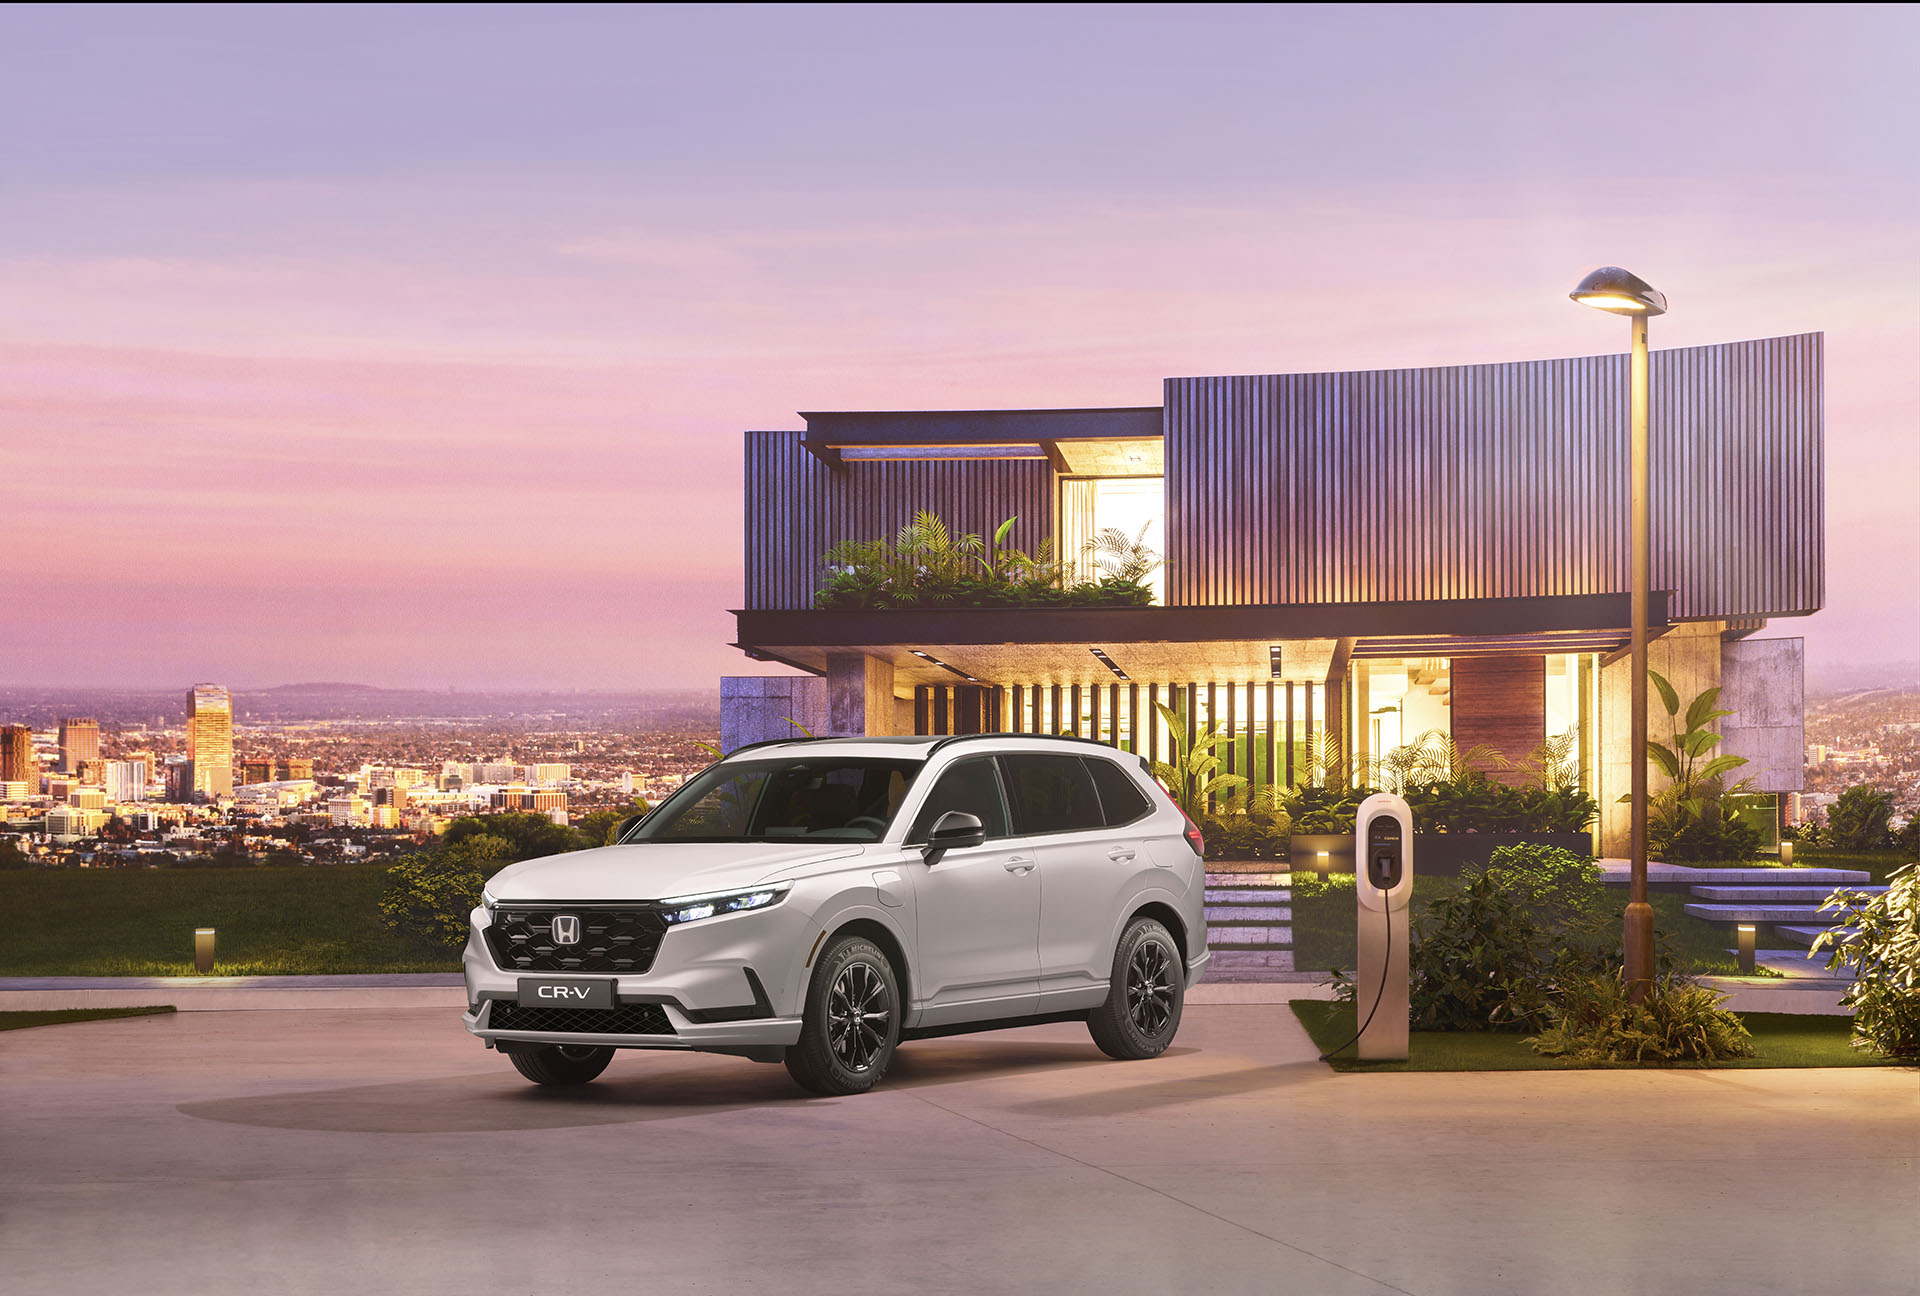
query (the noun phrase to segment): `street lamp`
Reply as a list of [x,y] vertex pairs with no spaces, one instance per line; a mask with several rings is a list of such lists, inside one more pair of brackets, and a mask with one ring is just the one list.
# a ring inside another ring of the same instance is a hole
[[1647,601],[1650,584],[1648,415],[1649,403],[1647,319],[1666,312],[1667,302],[1663,294],[1623,268],[1607,266],[1589,273],[1570,294],[1573,301],[1599,310],[1629,316],[1631,333],[1630,368],[1630,485],[1631,507],[1630,607],[1631,702],[1629,746],[1630,758],[1630,885],[1623,932],[1624,976],[1631,1001],[1643,1002],[1651,992],[1654,963],[1653,913],[1647,894],[1647,794],[1648,628]]

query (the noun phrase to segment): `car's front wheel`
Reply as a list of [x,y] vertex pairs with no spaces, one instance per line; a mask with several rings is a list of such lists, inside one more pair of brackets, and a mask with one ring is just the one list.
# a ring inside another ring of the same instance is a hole
[[821,1095],[848,1095],[868,1091],[883,1077],[901,1030],[901,1005],[897,976],[886,954],[871,941],[851,934],[832,942],[819,959],[808,990],[799,1042],[785,1051],[785,1065],[795,1080],[805,1088]]
[[1184,972],[1178,946],[1166,927],[1156,919],[1141,917],[1128,925],[1116,947],[1108,999],[1088,1016],[1088,1026],[1094,1042],[1104,1053],[1119,1060],[1140,1060],[1160,1055],[1171,1044],[1180,1022],[1184,1001]]
[[599,1076],[611,1062],[614,1052],[613,1048],[579,1045],[538,1045],[520,1044],[509,1051],[510,1060],[523,1076],[537,1084],[554,1086],[575,1085],[588,1082]]

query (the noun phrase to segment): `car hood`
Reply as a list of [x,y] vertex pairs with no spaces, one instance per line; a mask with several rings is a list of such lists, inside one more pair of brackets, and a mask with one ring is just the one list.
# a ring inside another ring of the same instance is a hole
[[652,900],[752,886],[795,869],[862,855],[861,844],[840,842],[832,844],[790,845],[775,843],[643,843],[603,847],[521,862],[504,868],[487,883],[487,890],[496,900],[526,902]]

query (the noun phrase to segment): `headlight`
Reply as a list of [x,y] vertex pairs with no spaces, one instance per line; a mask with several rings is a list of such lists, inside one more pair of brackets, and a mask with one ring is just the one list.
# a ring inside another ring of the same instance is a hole
[[678,897],[662,901],[662,918],[669,925],[692,922],[722,914],[768,907],[778,902],[792,886],[791,882],[783,882],[747,890]]

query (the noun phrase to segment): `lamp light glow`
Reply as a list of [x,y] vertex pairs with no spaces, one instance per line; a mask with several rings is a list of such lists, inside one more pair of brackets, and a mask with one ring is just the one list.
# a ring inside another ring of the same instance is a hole
[[197,972],[204,974],[212,971],[215,961],[216,928],[195,928],[195,967]]
[[1667,301],[1664,295],[1630,272],[1616,266],[1606,266],[1595,270],[1585,277],[1570,294],[1570,298],[1580,304],[1615,314],[1656,316],[1666,313]]
[[1738,924],[1737,929],[1737,964],[1739,972],[1744,975],[1751,975],[1755,972],[1757,927],[1752,924]]

